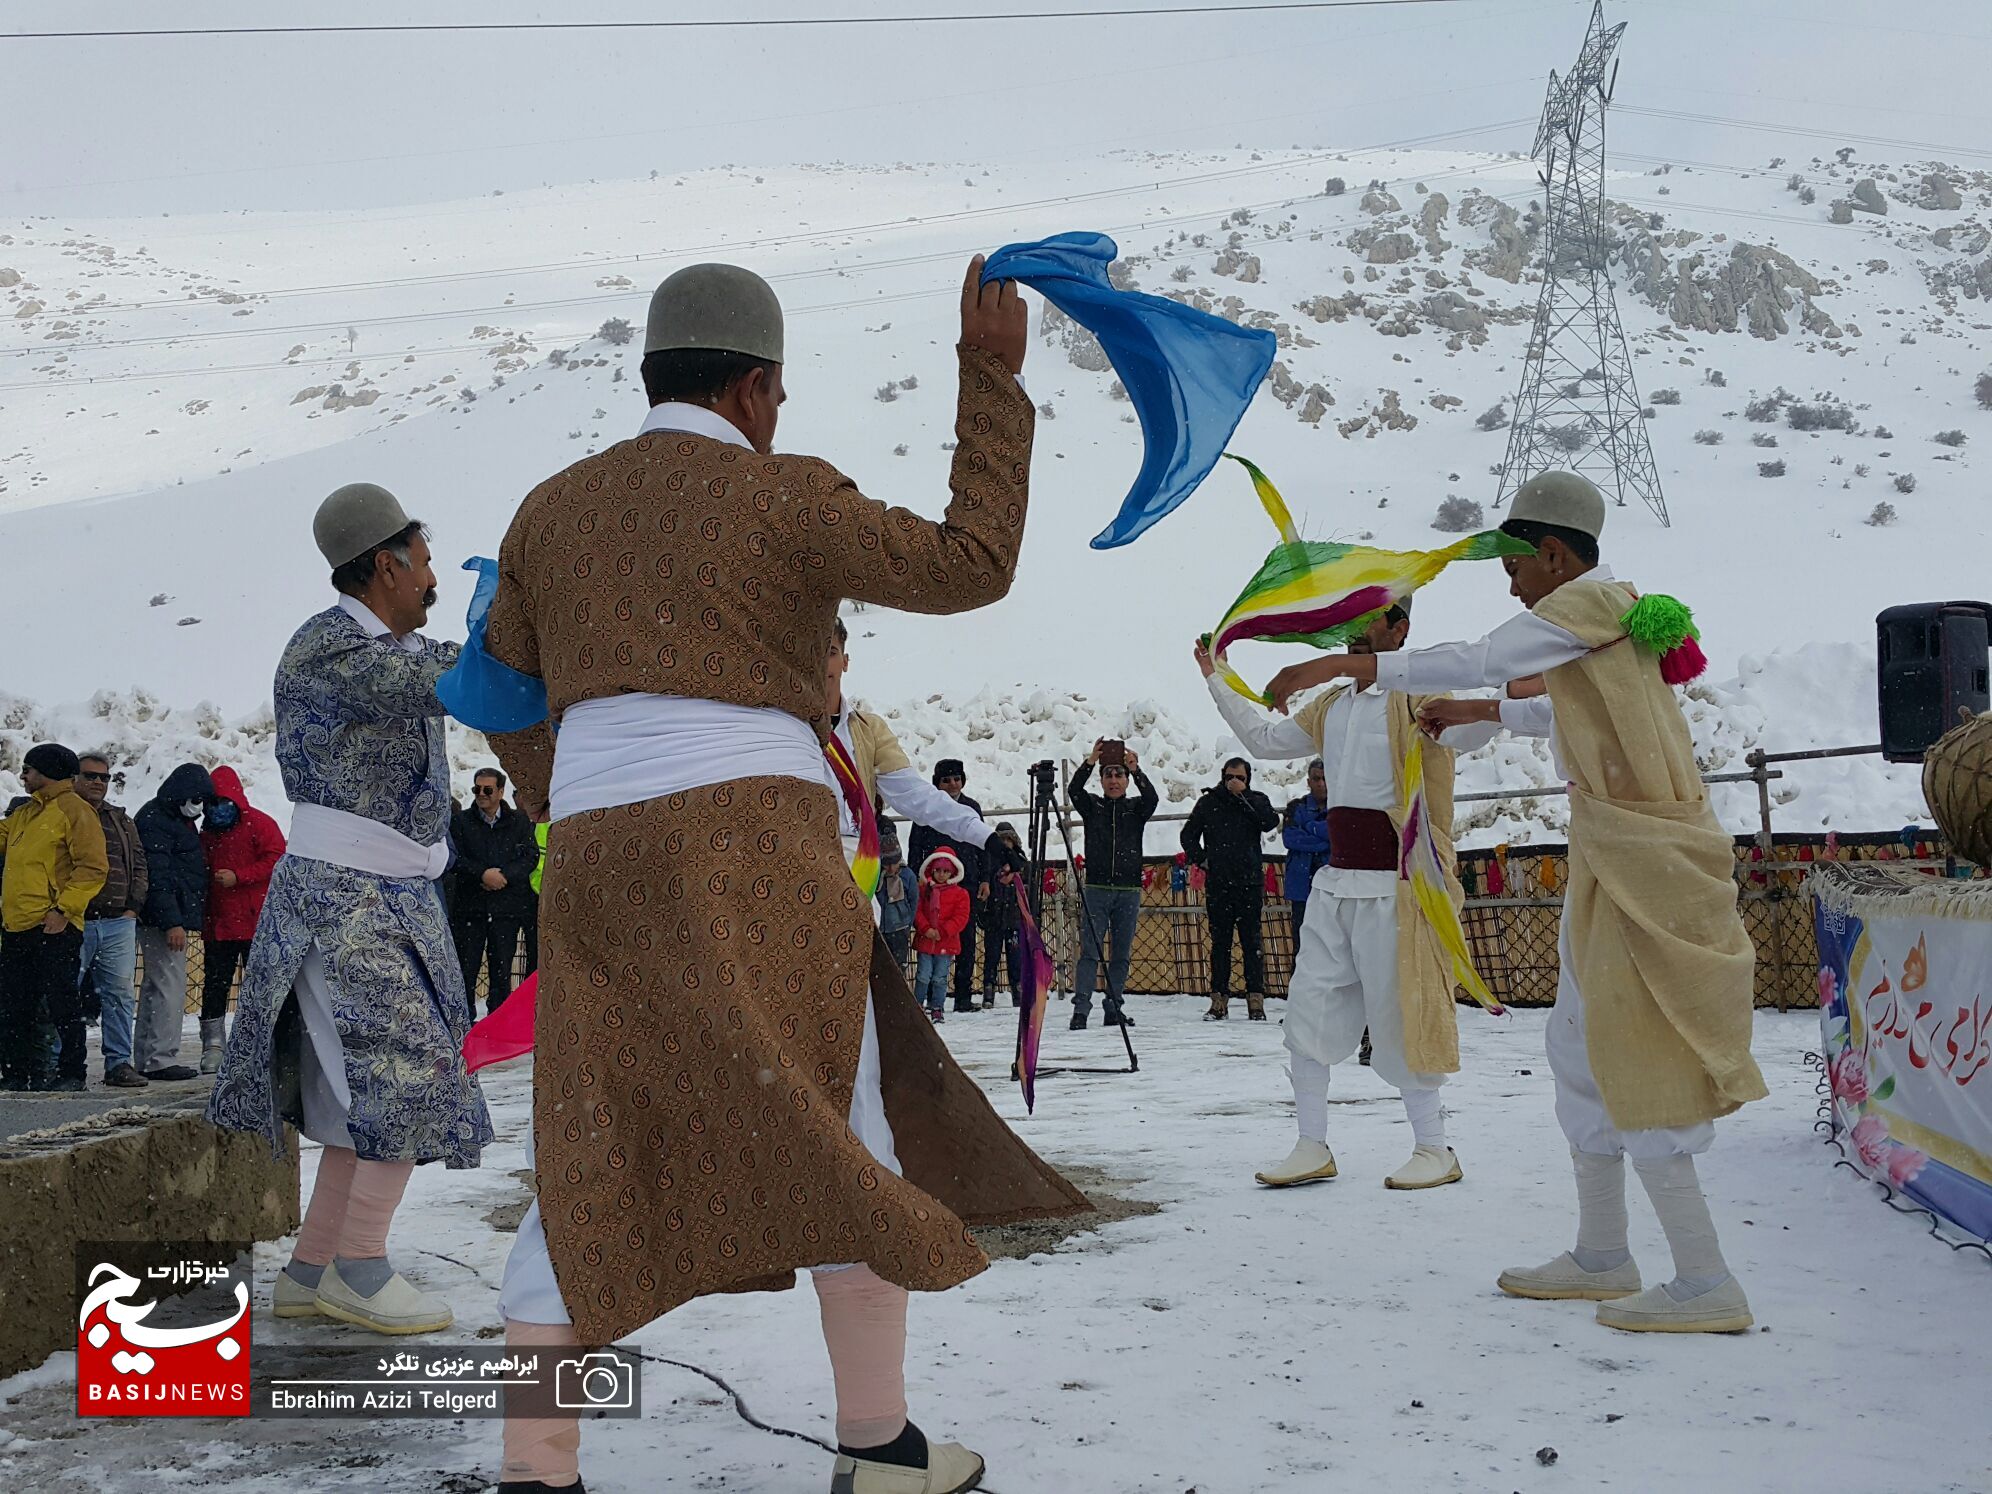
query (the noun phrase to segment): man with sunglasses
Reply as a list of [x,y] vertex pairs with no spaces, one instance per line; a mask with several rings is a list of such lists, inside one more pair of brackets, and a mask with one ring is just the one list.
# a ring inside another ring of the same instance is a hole
[[[75,979],[82,948],[82,927],[88,906],[103,885],[108,870],[104,841],[96,816],[74,791],[79,765],[76,754],[59,744],[45,743],[27,752],[21,778],[29,798],[0,822],[0,982],[0,1088],[16,1090],[83,1089],[85,1072],[85,1035]],[[50,1025],[60,1050],[57,1072],[51,1073]]]
[[123,787],[123,778],[103,755],[83,754],[77,779],[77,795],[94,809],[107,844],[108,875],[103,889],[91,902],[85,916],[79,993],[87,997],[93,989],[100,1005],[104,1082],[111,1087],[145,1087],[149,1082],[132,1064],[136,995],[137,919],[148,895],[148,863],[136,825],[124,809],[106,799],[112,784]]
[[[1144,829],[1159,805],[1159,795],[1132,751],[1124,751],[1122,762],[1098,763],[1104,739],[1094,745],[1068,785],[1069,796],[1083,823],[1085,852],[1084,916],[1081,922],[1082,952],[1075,969],[1071,1031],[1087,1027],[1099,961],[1108,959],[1102,1021],[1108,1026],[1134,1025],[1123,1009],[1123,997],[1141,903]],[[1100,777],[1100,794],[1094,795],[1086,785],[1096,766]],[[1139,791],[1132,799],[1127,792],[1131,782]]]
[[531,879],[540,857],[532,823],[522,811],[504,802],[505,775],[496,768],[484,768],[475,773],[472,805],[453,814],[449,836],[456,854],[452,931],[467,991],[473,998],[480,964],[487,965],[487,1011],[496,1009],[512,992],[514,966],[521,933],[536,909]]

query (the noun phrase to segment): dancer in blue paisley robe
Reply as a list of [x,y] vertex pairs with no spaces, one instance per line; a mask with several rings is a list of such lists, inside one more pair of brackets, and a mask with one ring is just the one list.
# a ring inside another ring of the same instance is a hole
[[436,596],[425,533],[383,488],[355,483],[333,493],[319,508],[313,534],[332,571],[338,602],[301,625],[281,657],[274,682],[276,753],[293,816],[288,851],[275,870],[241,984],[237,1019],[210,1102],[209,1118],[220,1127],[261,1133],[279,1151],[287,1121],[325,1148],[293,1258],[277,1281],[273,1309],[278,1317],[328,1316],[386,1333],[434,1332],[453,1321],[447,1304],[415,1287],[386,1259],[386,1231],[416,1163],[441,1161],[450,1168],[475,1167],[492,1130],[479,1085],[465,1070],[460,1048],[472,1014],[435,881],[447,859],[449,796],[444,713],[434,687],[459,650],[419,634]]

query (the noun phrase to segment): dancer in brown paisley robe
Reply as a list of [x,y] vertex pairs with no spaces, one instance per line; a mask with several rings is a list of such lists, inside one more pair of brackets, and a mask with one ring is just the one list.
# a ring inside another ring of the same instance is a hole
[[[929,1444],[904,1416],[904,1291],[953,1287],[988,1265],[967,1226],[1077,1212],[1085,1200],[1011,1134],[918,1012],[843,858],[836,793],[820,750],[831,726],[824,663],[843,598],[938,614],[985,606],[1008,591],[1023,534],[1034,411],[1018,381],[1028,325],[1014,285],[981,286],[978,258],[964,287],[952,499],[939,523],[872,500],[820,458],[771,454],[783,363],[781,311],[765,281],[727,265],[682,270],[653,297],[643,370],[652,406],[641,433],[554,476],[527,496],[504,539],[486,646],[498,660],[544,680],[560,750],[544,724],[495,743],[527,806],[549,805],[553,818],[543,883],[534,1114],[539,1200],[508,1266],[504,1307],[514,1342],[604,1344],[701,1295],[788,1287],[797,1268],[843,1268],[816,1277],[838,1389],[838,1491],[937,1494],[978,1483],[982,1459],[952,1444]],[[572,1488],[578,1480],[574,1423],[508,1423],[505,1489]]]

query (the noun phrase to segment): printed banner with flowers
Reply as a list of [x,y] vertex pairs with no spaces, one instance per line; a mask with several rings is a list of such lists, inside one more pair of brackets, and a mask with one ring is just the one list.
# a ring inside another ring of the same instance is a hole
[[1833,1128],[1855,1165],[1976,1240],[1992,1239],[1992,901],[1941,898],[1931,878],[1898,871],[1891,882],[1832,865],[1815,874],[1812,885],[1820,959],[1818,986]]

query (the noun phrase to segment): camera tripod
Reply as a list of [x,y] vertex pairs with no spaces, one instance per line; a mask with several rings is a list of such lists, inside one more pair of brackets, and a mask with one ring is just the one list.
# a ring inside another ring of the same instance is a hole
[[[1030,870],[1027,892],[1033,914],[1042,930],[1047,842],[1051,825],[1056,822],[1079,897],[1080,915],[1094,946],[1104,960],[1107,950],[1084,894],[1085,889],[1067,824],[1056,806],[1055,767],[1049,759],[1030,766],[1026,851]],[[1139,1073],[1139,1061],[1126,1024],[1118,1024],[1128,1059],[1126,1068],[1063,1066],[1039,1067],[1037,1077],[1060,1073],[1099,1074]]]

